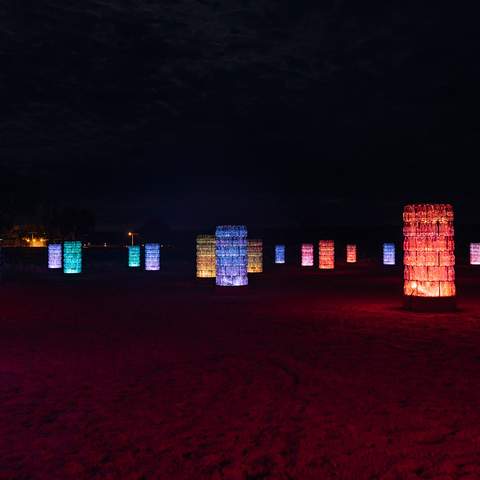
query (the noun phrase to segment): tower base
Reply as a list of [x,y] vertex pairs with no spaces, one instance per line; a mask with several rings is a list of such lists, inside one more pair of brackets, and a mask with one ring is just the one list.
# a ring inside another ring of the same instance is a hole
[[404,305],[407,310],[419,312],[453,312],[457,310],[456,298],[455,296],[447,297],[430,297],[408,296],[404,296]]

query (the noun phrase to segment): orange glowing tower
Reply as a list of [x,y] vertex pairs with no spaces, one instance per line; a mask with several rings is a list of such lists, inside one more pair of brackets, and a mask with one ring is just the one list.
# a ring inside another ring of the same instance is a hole
[[354,244],[350,244],[346,246],[346,262],[349,263],[356,263],[357,261],[357,246]]
[[247,257],[248,261],[247,266],[247,273],[263,273],[263,241],[255,239],[249,239],[247,245]]
[[452,206],[448,204],[415,204],[406,206],[403,213],[404,227],[404,291],[407,301],[407,305],[414,308],[426,304],[423,300],[430,300],[429,306],[433,304],[431,299],[438,299],[434,302],[438,305],[454,306],[456,291],[455,285],[454,214]]
[[320,240],[319,243],[319,269],[334,269],[334,252],[335,254],[334,245],[334,240]]
[[197,274],[197,278],[216,278],[216,240],[214,235],[198,235],[197,238],[196,248],[197,256],[196,260]]

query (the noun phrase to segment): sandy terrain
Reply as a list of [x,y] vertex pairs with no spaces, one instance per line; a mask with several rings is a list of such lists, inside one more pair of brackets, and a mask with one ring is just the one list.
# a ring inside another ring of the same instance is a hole
[[64,280],[59,276],[3,282],[0,297],[0,480],[138,479],[288,480],[351,479],[479,479],[480,475],[480,305],[477,299],[480,280],[469,274],[459,280],[461,312],[453,314],[414,314],[399,309],[401,285],[397,274],[369,273],[359,267],[353,276],[344,271],[321,273],[271,272],[255,279],[246,290],[218,291],[208,282],[169,278],[164,274],[94,275]]

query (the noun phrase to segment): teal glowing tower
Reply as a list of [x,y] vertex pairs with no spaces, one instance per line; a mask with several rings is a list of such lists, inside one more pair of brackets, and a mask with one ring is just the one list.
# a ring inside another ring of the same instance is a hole
[[80,241],[65,241],[64,244],[63,254],[64,264],[64,270],[63,270],[65,274],[77,274],[81,273],[82,269],[82,245]]
[[128,266],[132,268],[137,268],[141,266],[141,250],[139,245],[131,245],[133,246],[128,246]]

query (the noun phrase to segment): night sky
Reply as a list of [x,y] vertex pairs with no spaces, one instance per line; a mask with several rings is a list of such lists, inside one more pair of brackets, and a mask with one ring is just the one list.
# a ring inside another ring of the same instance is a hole
[[2,204],[20,220],[32,219],[39,208],[75,204],[95,211],[99,228],[122,228],[156,215],[173,228],[195,228],[227,222],[277,226],[305,226],[319,224],[397,223],[404,201],[451,201],[461,221],[477,223],[476,213],[480,200],[477,176],[479,152],[480,69],[478,59],[478,13],[447,2],[431,6],[418,1],[390,2],[252,0],[135,0],[18,0],[0,8],[0,187]]

